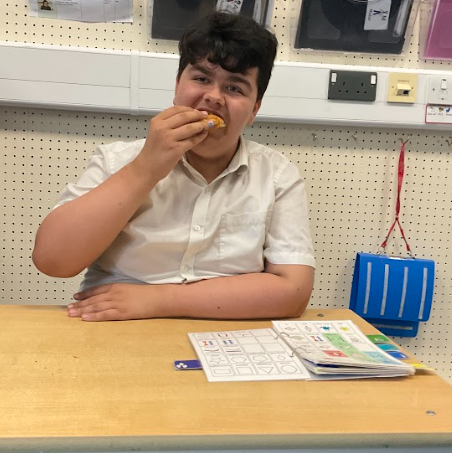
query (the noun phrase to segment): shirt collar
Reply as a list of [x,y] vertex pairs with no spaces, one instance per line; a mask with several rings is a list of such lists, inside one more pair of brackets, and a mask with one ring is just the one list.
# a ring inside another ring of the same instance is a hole
[[[248,167],[249,163],[249,153],[244,139],[241,136],[239,139],[239,145],[237,150],[228,166],[217,179],[231,173],[237,172],[239,175],[244,173]],[[190,173],[199,175],[197,171],[191,166],[184,155],[181,160],[182,165],[190,171]]]
[[241,175],[247,169],[249,161],[249,154],[244,140],[241,136],[239,140],[239,145],[237,150],[227,168],[225,171],[228,173],[232,173],[236,171]]

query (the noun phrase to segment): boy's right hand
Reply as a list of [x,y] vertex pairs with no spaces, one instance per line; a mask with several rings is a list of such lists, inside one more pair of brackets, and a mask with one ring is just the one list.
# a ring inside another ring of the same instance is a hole
[[185,153],[195,146],[203,141],[207,137],[209,126],[207,121],[202,121],[207,117],[207,112],[202,112],[192,108],[184,106],[175,106],[165,110],[151,119],[147,137],[143,148],[136,160],[137,164],[140,168],[151,179],[154,184],[168,175]]

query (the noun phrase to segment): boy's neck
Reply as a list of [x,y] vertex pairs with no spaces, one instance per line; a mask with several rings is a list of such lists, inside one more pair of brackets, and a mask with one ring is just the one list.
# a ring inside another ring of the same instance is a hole
[[189,151],[184,155],[189,164],[203,176],[208,184],[214,180],[228,167],[238,148],[238,144],[228,152],[225,153],[220,156],[216,156],[210,159],[202,154]]

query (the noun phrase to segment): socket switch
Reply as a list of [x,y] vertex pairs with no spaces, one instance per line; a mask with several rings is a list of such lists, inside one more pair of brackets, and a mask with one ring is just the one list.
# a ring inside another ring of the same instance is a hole
[[372,102],[376,100],[377,72],[342,71],[331,70],[330,75],[328,95],[328,99],[333,100],[362,101]]
[[427,97],[427,104],[440,105],[452,105],[452,76],[431,76],[429,80],[429,85]]

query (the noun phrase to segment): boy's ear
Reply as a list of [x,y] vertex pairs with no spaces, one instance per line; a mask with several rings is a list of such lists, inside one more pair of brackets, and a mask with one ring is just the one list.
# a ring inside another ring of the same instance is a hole
[[255,105],[248,121],[247,125],[252,125],[258,112],[261,106],[262,102],[260,99],[259,101],[257,101]]

